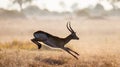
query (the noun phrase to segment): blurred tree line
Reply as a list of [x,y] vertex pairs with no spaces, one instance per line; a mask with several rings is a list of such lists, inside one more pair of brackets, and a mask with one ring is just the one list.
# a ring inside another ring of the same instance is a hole
[[13,4],[17,4],[16,3],[20,6],[20,10],[23,11],[23,4],[28,3],[32,3],[33,0],[11,0]]
[[[91,17],[92,16],[99,17],[104,16],[110,14],[112,14],[112,12],[120,13],[120,7],[117,6],[116,3],[120,2],[120,0],[98,0],[98,2],[96,6],[95,7],[91,6],[87,7],[88,8],[81,9],[79,8],[80,4],[76,2],[77,3],[72,4],[71,6],[72,12],[73,10],[72,14],[74,14],[78,16],[87,16]],[[33,7],[32,2],[35,0],[12,0],[10,1],[14,7],[15,4],[18,4],[19,6],[20,12],[22,13],[27,13],[31,14],[29,12],[34,13],[38,13],[41,14],[39,13],[47,14],[51,14],[49,13],[54,14],[60,14],[58,12],[50,12],[47,8],[43,9],[41,9],[34,5]],[[113,9],[114,10],[106,11],[105,12],[103,5],[100,3],[104,1],[108,1],[107,2],[112,5]],[[69,13],[67,14],[71,13],[66,10],[66,3],[65,5],[64,1],[62,1],[58,4],[62,7],[60,8],[63,8],[63,12],[61,14],[64,14]],[[23,6],[26,4],[28,4],[28,7],[27,8],[23,8]],[[117,13],[116,15],[118,15]],[[25,11],[26,9],[26,12]],[[28,10],[30,11],[27,11]]]
[[[27,3],[29,3],[30,6],[31,4],[34,0],[11,0],[12,4],[15,5],[13,4],[18,4],[20,7],[21,12],[23,9],[23,5]],[[114,4],[120,2],[120,0],[99,0],[98,3],[99,4],[103,1],[107,1],[109,3],[113,6],[113,9],[119,9],[117,8],[119,7]],[[78,6],[79,4],[78,3],[74,3],[71,7],[72,10],[74,11],[79,10]],[[62,1],[59,3],[60,5],[63,9],[64,10],[66,11],[66,4]],[[86,9],[86,8],[85,7],[85,9]]]
[[[99,17],[111,15],[119,15],[120,17],[120,7],[119,8],[117,4],[119,4],[119,7],[120,5],[120,0],[98,0],[97,5],[93,7],[94,6],[90,6],[88,7],[83,9],[79,9],[79,5],[81,4],[75,3],[71,6],[71,7],[73,11],[73,13],[74,13],[79,16],[86,16],[93,17],[91,16]],[[109,10],[108,11],[104,9],[103,5],[100,3],[104,2],[105,2],[105,1],[112,6],[113,9]]]

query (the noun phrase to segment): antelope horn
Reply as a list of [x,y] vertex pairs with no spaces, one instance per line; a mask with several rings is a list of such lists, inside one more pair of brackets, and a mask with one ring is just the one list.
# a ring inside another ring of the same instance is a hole
[[68,23],[70,22],[67,22],[67,26],[66,24],[68,30],[71,32],[73,31],[69,28],[69,24]]
[[74,31],[71,27],[71,25],[69,21],[69,25],[71,32],[75,32]]

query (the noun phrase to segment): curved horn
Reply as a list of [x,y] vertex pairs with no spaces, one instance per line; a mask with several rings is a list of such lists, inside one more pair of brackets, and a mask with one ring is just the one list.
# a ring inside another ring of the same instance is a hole
[[71,25],[69,21],[69,25],[71,32],[75,32],[74,31],[71,27]]
[[68,22],[69,23],[68,21],[66,26],[69,31],[72,32],[72,31],[69,27],[69,26]]

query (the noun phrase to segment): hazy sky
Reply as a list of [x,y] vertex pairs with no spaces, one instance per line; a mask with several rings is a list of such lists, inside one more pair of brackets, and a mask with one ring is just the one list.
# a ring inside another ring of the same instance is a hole
[[[88,7],[94,7],[98,2],[98,0],[34,0],[32,4],[35,5],[39,6],[41,9],[47,8],[48,9],[51,11],[59,11],[60,12],[66,10],[67,11],[71,11],[72,10],[71,6],[75,3],[78,3],[78,5],[79,3],[78,8],[82,9]],[[15,4],[17,5],[11,5],[13,4],[8,2],[11,0],[0,0],[0,7],[7,9],[15,9],[19,10],[19,5]],[[109,3],[105,0],[101,1],[103,2],[99,2],[104,6],[105,10],[109,10],[112,9],[112,5],[109,4],[111,3]],[[65,7],[64,8],[60,6],[60,2],[64,2],[65,3]]]

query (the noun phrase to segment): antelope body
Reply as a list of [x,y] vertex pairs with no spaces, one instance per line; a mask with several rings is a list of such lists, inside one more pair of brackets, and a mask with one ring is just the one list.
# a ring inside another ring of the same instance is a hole
[[[77,59],[79,58],[76,56],[77,55],[79,55],[78,53],[67,47],[63,47],[71,40],[74,39],[79,40],[79,39],[76,34],[76,31],[75,33],[71,27],[70,23],[66,23],[68,24],[66,25],[68,30],[72,33],[71,34],[64,38],[60,38],[56,36],[54,36],[46,32],[42,31],[38,31],[33,34],[34,38],[30,40],[38,46],[38,49],[42,48],[41,47],[41,43],[39,42],[42,42],[47,45],[54,48],[60,48],[64,50],[70,54]],[[75,55],[71,53],[71,52],[75,53]]]

